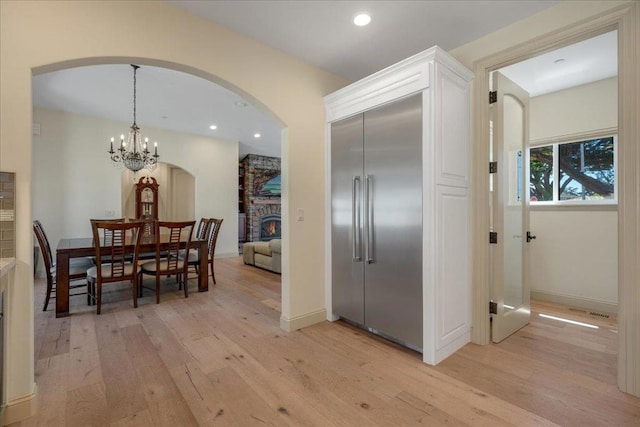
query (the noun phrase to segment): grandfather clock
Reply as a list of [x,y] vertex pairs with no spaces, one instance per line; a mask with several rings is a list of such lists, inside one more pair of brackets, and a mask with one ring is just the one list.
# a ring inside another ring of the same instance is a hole
[[154,177],[141,177],[136,186],[136,219],[143,219],[158,220],[158,189],[159,185]]

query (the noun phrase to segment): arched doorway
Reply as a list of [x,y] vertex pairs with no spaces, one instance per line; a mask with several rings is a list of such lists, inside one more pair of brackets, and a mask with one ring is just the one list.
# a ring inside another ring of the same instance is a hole
[[186,170],[178,166],[164,162],[159,162],[155,170],[134,175],[130,170],[124,170],[121,175],[121,192],[122,204],[121,211],[124,218],[135,218],[135,187],[137,180],[141,176],[154,177],[159,185],[158,192],[158,215],[159,219],[170,221],[182,221],[196,218],[195,211],[195,193],[196,177]]

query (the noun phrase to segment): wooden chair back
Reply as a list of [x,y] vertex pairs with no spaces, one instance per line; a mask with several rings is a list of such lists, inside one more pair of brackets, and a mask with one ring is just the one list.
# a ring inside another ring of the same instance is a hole
[[207,249],[208,263],[210,267],[212,279],[214,284],[217,284],[216,280],[214,266],[214,257],[216,244],[218,236],[223,219],[211,218],[209,225],[209,229],[207,239]]
[[[187,266],[185,261],[180,258],[180,249],[187,250],[191,243],[193,232],[195,225],[195,221],[156,221],[155,234],[157,236],[156,245],[156,264],[160,267],[161,259],[166,262],[166,267],[158,270],[159,274],[177,274],[185,272]],[[168,240],[167,250],[161,252],[161,237],[165,235]]]
[[53,258],[50,245],[47,237],[41,224],[39,220],[34,220],[33,223],[34,232],[38,241],[39,246],[42,254],[45,267],[46,274],[48,286],[54,284],[54,278],[52,273],[53,265]]
[[[55,266],[53,255],[48,238],[40,221],[35,219],[33,222],[34,233],[36,236],[42,255],[46,274],[47,286],[43,311],[46,311],[52,294],[56,291],[55,287],[56,283]],[[81,263],[81,265],[77,266],[76,271],[70,268],[69,277],[69,281],[86,278],[86,265]],[[86,286],[82,284],[83,285],[70,285],[69,290]]]
[[97,280],[105,283],[136,279],[137,268],[139,256],[139,247],[143,226],[143,222],[128,222],[92,220],[91,224],[96,254],[96,259],[103,261],[97,263]]
[[200,219],[197,229],[196,234],[196,238],[201,240],[206,238],[209,228],[211,219],[209,218],[204,218],[204,217]]
[[207,238],[208,259],[212,259],[213,258],[215,251],[216,244],[218,236],[223,219],[210,218],[209,227]]

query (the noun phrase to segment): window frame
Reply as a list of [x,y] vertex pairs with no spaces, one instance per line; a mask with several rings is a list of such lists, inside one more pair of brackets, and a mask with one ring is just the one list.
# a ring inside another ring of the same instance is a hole
[[[552,175],[553,177],[553,201],[531,201],[530,184],[527,190],[529,193],[529,202],[531,207],[554,206],[606,206],[618,204],[618,137],[617,130],[598,133],[593,133],[582,135],[575,135],[565,138],[535,142],[530,142],[528,149],[529,158],[527,164],[527,172],[530,180],[531,173],[530,168],[530,150],[533,149],[551,146],[553,155]],[[559,200],[559,180],[560,176],[559,163],[559,146],[566,144],[586,142],[604,138],[613,138],[613,149],[614,187],[613,198],[609,199],[595,200],[583,200],[579,199],[569,200]]]

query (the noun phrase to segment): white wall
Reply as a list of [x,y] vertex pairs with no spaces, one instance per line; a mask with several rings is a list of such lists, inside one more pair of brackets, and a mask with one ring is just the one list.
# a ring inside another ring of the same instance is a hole
[[[41,134],[33,136],[33,218],[41,221],[55,250],[58,240],[63,237],[88,237],[91,233],[89,218],[105,218],[109,211],[114,211],[114,217],[132,216],[122,210],[122,170],[113,167],[107,153],[109,138],[127,130],[129,124],[43,109],[34,109],[33,121],[40,124]],[[159,142],[160,159],[178,166],[193,174],[195,178],[195,218],[215,217],[224,219],[216,249],[218,256],[237,254],[237,186],[238,142],[219,140],[202,136],[144,127],[141,123],[143,132]],[[164,185],[159,196],[164,212],[169,212],[169,196]],[[162,176],[170,174],[170,168],[165,166],[154,172]],[[160,182],[168,182],[171,177],[160,178]],[[132,189],[134,179],[128,178]],[[133,175],[125,172],[126,178]],[[139,171],[138,178],[144,175]]]
[[[533,298],[549,300],[597,310],[615,311],[618,299],[617,244],[617,210],[610,207],[597,210],[582,210],[565,206],[549,210],[532,206],[530,228],[537,238],[530,246],[531,262],[531,289]],[[530,99],[530,139],[533,146],[537,141],[563,137],[617,127],[617,78],[611,78]]]

